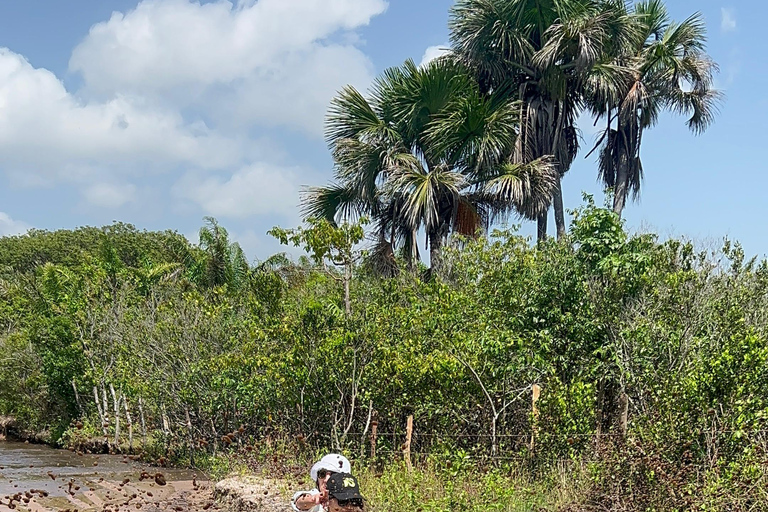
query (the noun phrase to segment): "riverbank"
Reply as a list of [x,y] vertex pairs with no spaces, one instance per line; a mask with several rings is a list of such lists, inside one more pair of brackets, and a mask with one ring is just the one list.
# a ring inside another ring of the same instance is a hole
[[121,455],[80,454],[29,443],[0,442],[0,511],[13,510],[36,512],[50,511],[97,512],[136,510],[151,511],[188,511],[215,510],[219,508],[215,503],[213,486],[202,472],[192,470],[159,468],[140,463]]
[[[36,512],[53,511],[92,512],[128,510],[161,511],[187,511],[220,510],[219,506],[215,504],[214,494],[209,485],[190,480],[177,481],[160,486],[150,481],[132,481],[127,483],[89,478],[68,480],[59,487],[66,495],[52,495],[37,488],[21,489],[15,493],[3,495],[0,510],[12,510]],[[68,491],[71,485],[72,492]],[[73,490],[79,488],[80,492]]]

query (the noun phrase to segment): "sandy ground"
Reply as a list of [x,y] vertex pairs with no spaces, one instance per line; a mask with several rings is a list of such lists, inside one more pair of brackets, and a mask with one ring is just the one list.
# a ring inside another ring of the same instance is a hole
[[95,475],[91,478],[65,480],[57,488],[63,492],[54,493],[33,489],[19,489],[15,495],[2,496],[0,503],[0,511],[11,510],[37,512],[47,511],[80,512],[134,511],[139,510],[148,512],[165,511],[189,511],[220,510],[221,506],[214,502],[213,490],[210,483],[191,480],[184,480],[169,482],[162,486],[163,479],[159,477],[157,483],[154,478],[140,480],[141,473],[137,473],[134,478],[127,477],[122,481],[115,482],[101,479]]

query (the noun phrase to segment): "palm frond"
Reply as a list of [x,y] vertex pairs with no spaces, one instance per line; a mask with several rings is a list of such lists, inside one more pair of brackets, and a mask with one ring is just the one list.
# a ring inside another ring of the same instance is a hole
[[461,60],[477,70],[479,74],[492,88],[508,79],[510,75],[518,72],[534,74],[527,64],[537,48],[531,34],[532,26],[526,18],[531,18],[521,11],[524,2],[501,0],[459,0],[451,10],[449,22],[450,41],[457,55]]
[[385,140],[391,137],[397,137],[397,132],[383,120],[379,116],[368,101],[353,87],[347,85],[331,102],[326,120],[325,135],[328,144],[333,148],[336,142],[340,140],[356,138],[363,140]]
[[641,44],[651,39],[658,40],[662,39],[663,35],[670,23],[670,18],[664,0],[647,0],[637,3],[634,7],[634,13],[638,20],[643,36]]
[[516,139],[520,115],[519,103],[512,100],[507,91],[499,90],[488,96],[481,96],[478,92],[460,97],[447,106],[427,127],[426,138],[427,143],[450,164],[473,176],[481,176],[485,169],[492,168],[512,153]]
[[404,200],[403,213],[410,226],[416,229],[422,225],[429,231],[440,224],[440,212],[444,205],[440,204],[442,200],[447,200],[453,204],[458,197],[461,189],[466,183],[465,177],[460,173],[452,170],[445,166],[441,165],[429,171],[420,166],[416,166],[400,169],[393,176],[390,186],[391,193],[400,194]]
[[304,218],[315,218],[324,219],[335,224],[336,215],[340,215],[345,218],[351,218],[356,214],[367,213],[356,189],[336,184],[331,184],[324,187],[307,187],[302,191],[301,204],[301,213]]
[[478,203],[487,203],[496,214],[503,214],[516,213],[522,217],[533,220],[548,209],[560,178],[558,169],[554,158],[549,156],[540,158],[525,164],[519,164],[507,163],[500,167],[496,176],[486,182],[478,192]]
[[542,69],[558,65],[563,65],[577,72],[588,70],[606,54],[609,46],[622,47],[637,37],[636,25],[626,11],[623,4],[614,2],[599,2],[591,0],[557,2],[559,17],[544,33],[543,46],[533,57],[533,64]]
[[667,102],[669,107],[673,112],[684,115],[691,115],[686,123],[689,129],[696,134],[700,134],[710,126],[719,111],[719,105],[723,96],[721,92],[713,89],[696,89],[689,91],[677,90],[670,94]]

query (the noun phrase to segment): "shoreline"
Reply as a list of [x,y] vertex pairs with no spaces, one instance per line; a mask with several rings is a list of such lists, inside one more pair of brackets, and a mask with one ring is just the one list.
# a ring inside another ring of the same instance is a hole
[[52,511],[89,512],[111,512],[139,510],[152,512],[218,510],[222,508],[215,500],[214,483],[203,472],[173,468],[158,468],[133,460],[126,455],[82,454],[38,444],[11,441],[0,444],[0,511],[14,510],[36,512]]

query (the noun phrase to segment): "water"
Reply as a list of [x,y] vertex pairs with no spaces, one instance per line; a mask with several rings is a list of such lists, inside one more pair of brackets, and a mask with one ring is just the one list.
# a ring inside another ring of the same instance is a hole
[[[171,509],[181,503],[185,510],[195,510],[195,503],[209,499],[210,490],[207,484],[198,485],[192,481],[205,482],[205,476],[192,470],[156,468],[132,461],[120,455],[77,454],[70,451],[54,449],[48,446],[4,441],[0,442],[0,511],[8,510],[8,496],[33,490],[47,491],[48,497],[36,496],[30,503],[18,502],[16,510],[63,510],[67,508],[78,511],[97,510],[123,502],[134,493],[138,496],[131,504],[148,505],[141,510],[162,510]],[[143,470],[153,476],[160,471],[168,483],[162,486],[155,483],[154,479],[138,480]],[[123,484],[124,479],[130,479],[129,483]]]

